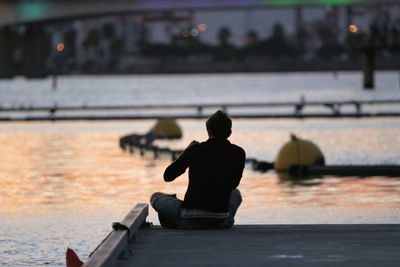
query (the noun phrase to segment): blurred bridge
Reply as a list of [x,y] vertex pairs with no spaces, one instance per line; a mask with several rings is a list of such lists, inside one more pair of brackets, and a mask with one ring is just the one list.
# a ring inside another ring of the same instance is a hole
[[[347,20],[343,25],[352,25],[352,8],[360,5],[379,8],[383,5],[400,5],[400,0],[0,0],[0,77],[8,78],[20,74],[30,77],[42,77],[52,74],[57,74],[56,65],[67,65],[69,57],[75,60],[76,56],[67,56],[73,54],[76,47],[76,32],[62,32],[66,43],[60,43],[61,47],[55,50],[51,37],[45,27],[56,25],[60,22],[66,22],[89,18],[108,16],[124,16],[124,21],[128,16],[123,15],[140,15],[141,20],[184,20],[191,21],[193,12],[200,10],[215,11],[254,9],[283,8],[291,8],[297,11],[293,13],[297,31],[301,32],[303,21],[302,7],[323,7],[328,10],[334,9],[333,14],[334,27],[337,27],[339,19]],[[379,48],[374,42],[370,42],[365,46],[362,41],[356,40],[356,44],[361,44],[357,49],[364,52],[365,58],[364,71],[365,75],[364,84],[367,89],[373,87],[374,53],[379,49],[386,49],[386,44]],[[125,33],[126,40],[132,40],[133,31],[146,41],[146,33],[142,34],[140,30],[129,31],[125,28]],[[58,50],[60,56],[49,64],[50,54]],[[97,35],[88,35],[88,40],[95,44]],[[186,15],[170,15],[175,12],[184,11]],[[342,8],[344,15],[339,18],[337,10]],[[134,42],[126,41],[126,44]]]
[[32,23],[66,19],[76,19],[90,17],[121,14],[130,14],[153,11],[186,10],[206,10],[256,8],[264,8],[301,6],[305,5],[310,6],[340,6],[363,5],[376,5],[396,3],[400,3],[400,0],[300,0],[203,0],[199,1],[191,0],[50,0],[0,0],[0,25],[6,25]]

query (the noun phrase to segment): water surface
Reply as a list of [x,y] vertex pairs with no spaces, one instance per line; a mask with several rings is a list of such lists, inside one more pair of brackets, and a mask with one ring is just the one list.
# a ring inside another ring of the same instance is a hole
[[[66,248],[71,245],[84,260],[111,230],[111,223],[122,219],[137,202],[146,202],[154,191],[176,192],[182,198],[188,181],[186,174],[172,183],[163,183],[162,176],[164,169],[170,162],[169,158],[154,160],[150,153],[143,158],[121,151],[118,146],[119,137],[132,132],[144,133],[156,122],[146,121],[90,122],[2,122],[0,126],[0,266],[64,266]],[[367,92],[361,88],[361,74],[357,72],[339,73],[338,80],[330,73],[189,75],[89,76],[60,77],[58,90],[51,89],[51,79],[37,80],[14,79],[0,81],[0,106],[75,105],[132,104],[244,102],[265,101],[296,101],[303,95],[309,100],[383,99],[391,98],[400,99],[398,72],[377,72],[377,90]],[[237,215],[237,223],[246,224],[370,223],[400,223],[400,178],[371,177],[364,179],[353,177],[325,177],[304,182],[284,181],[272,172],[261,174],[246,168],[240,187],[244,201]],[[291,132],[317,143],[325,155],[328,164],[400,164],[400,118],[377,119],[235,120],[231,141],[243,147],[249,157],[272,161],[280,148],[288,139]],[[193,139],[201,141],[207,139],[203,120],[179,120],[184,132],[183,140],[168,142],[157,142],[161,145],[182,149]],[[156,214],[151,210],[148,220],[157,223]]]
[[[3,145],[0,154],[0,252],[3,266],[15,266],[63,265],[65,249],[72,246],[84,260],[111,229],[111,223],[122,219],[136,202],[148,202],[149,195],[154,191],[174,192],[183,197],[187,182],[187,174],[172,183],[163,183],[162,174],[171,159],[163,158],[156,160],[148,153],[143,159],[137,154],[131,154],[121,151],[118,146],[118,137],[129,132],[140,132],[152,125],[154,121],[127,122],[11,123],[0,125],[0,141]],[[360,179],[355,177],[315,179],[302,184],[280,180],[274,172],[263,174],[254,172],[247,167],[240,187],[244,201],[237,215],[237,224],[277,224],[338,223],[400,223],[400,179],[379,177]],[[282,144],[288,140],[288,132],[295,132],[301,136],[314,140],[324,152],[329,164],[377,163],[400,163],[398,151],[400,140],[398,133],[400,119],[373,119],[369,120],[342,120],[338,121],[310,120],[299,121],[293,120],[268,121],[264,120],[238,120],[234,122],[234,132],[231,141],[244,147],[248,155],[271,161]],[[160,142],[160,145],[182,148],[193,139],[202,140],[206,138],[203,120],[184,120],[179,122],[184,130],[184,140],[171,142]],[[149,220],[158,224],[155,212],[151,210]]]

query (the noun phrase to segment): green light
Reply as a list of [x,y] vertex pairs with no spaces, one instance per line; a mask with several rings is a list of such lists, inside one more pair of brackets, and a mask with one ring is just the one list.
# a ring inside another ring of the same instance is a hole
[[361,2],[358,0],[319,0],[319,4],[320,2],[321,4],[326,6],[327,5],[331,6],[338,5],[347,5],[356,3],[357,2]]
[[330,7],[344,5],[349,5],[362,2],[361,0],[261,0],[262,4],[266,5],[279,6],[301,5],[322,5],[326,7]]
[[264,0],[264,4],[267,4],[279,6],[285,6],[297,4],[295,3],[298,1],[294,0]]
[[47,5],[45,1],[26,1],[19,4],[19,11],[21,15],[22,19],[28,19],[26,20],[34,19],[38,19],[42,18],[45,14],[46,8]]

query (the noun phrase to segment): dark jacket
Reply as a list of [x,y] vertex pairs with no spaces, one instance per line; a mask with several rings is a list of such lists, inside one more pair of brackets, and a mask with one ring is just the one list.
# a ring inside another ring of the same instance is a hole
[[245,163],[245,151],[240,147],[230,143],[227,139],[215,139],[213,138],[201,143],[195,144],[188,147],[177,160],[172,163],[165,171],[164,176],[165,181],[172,181],[182,174],[189,168],[189,182],[187,191],[181,207],[189,209],[201,209],[213,212],[227,212],[231,192],[239,185],[242,175]]

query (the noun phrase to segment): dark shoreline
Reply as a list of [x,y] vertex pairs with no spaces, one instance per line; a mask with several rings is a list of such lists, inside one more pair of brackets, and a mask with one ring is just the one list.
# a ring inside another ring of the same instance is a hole
[[[66,76],[71,75],[140,75],[144,74],[148,75],[157,74],[208,74],[263,73],[318,72],[333,72],[362,71],[363,65],[361,60],[347,61],[337,62],[317,61],[304,62],[300,61],[274,61],[262,59],[255,63],[237,61],[229,62],[191,62],[187,60],[167,60],[153,59],[144,64],[131,65],[124,68],[116,69],[108,69],[82,70],[60,72],[56,73],[49,71],[45,73],[38,73],[29,75],[22,73],[3,75],[0,74],[0,79],[10,79],[21,76],[28,78],[44,78],[56,75]],[[400,62],[395,59],[389,60],[377,60],[375,68],[376,71],[400,71]]]

